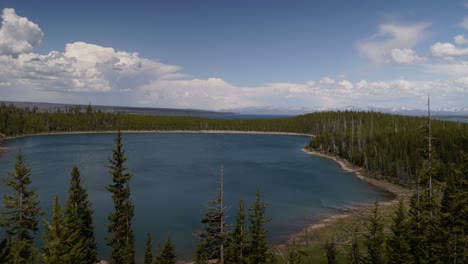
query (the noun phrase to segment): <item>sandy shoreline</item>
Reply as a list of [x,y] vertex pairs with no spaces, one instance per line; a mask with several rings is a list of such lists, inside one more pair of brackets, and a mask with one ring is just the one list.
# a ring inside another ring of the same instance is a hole
[[[248,131],[226,130],[122,130],[121,133],[148,133],[163,134],[168,133],[191,134],[241,134],[264,135],[284,135],[303,136],[316,137],[312,134],[303,133],[287,132],[280,132],[258,131]],[[109,134],[116,133],[116,130],[108,130],[104,131],[74,131],[66,132],[68,131],[57,132],[53,132],[39,133],[29,134],[14,136],[5,137],[0,139],[0,142],[6,140],[25,137],[38,136],[66,135],[83,134]]]
[[[385,180],[380,180],[364,176],[365,170],[357,166],[344,159],[333,155],[307,149],[303,148],[302,151],[308,154],[327,158],[333,160],[339,164],[342,168],[344,170],[352,173],[361,180],[383,190],[393,196],[389,200],[379,203],[380,208],[395,206],[401,197],[407,197],[409,191],[402,187],[390,183]],[[297,233],[293,235],[284,243],[276,246],[281,247],[287,246],[284,244],[291,244],[294,239],[297,243],[302,238],[306,232],[310,233],[318,229],[332,225],[345,218],[353,217],[356,213],[356,212],[365,211],[368,205],[361,205],[340,213],[334,214],[311,224]]]

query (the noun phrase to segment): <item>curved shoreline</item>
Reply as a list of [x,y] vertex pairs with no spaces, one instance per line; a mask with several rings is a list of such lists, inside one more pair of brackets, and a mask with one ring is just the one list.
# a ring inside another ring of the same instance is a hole
[[[342,158],[329,154],[311,150],[303,147],[302,151],[307,154],[327,158],[337,162],[341,167],[344,170],[351,173],[361,180],[392,195],[390,199],[379,203],[380,208],[385,208],[394,206],[398,203],[399,199],[407,197],[411,191],[407,189],[384,180],[371,178],[364,175],[365,169],[357,166]],[[303,228],[298,232],[292,235],[284,243],[276,245],[279,247],[284,247],[293,243],[293,239],[297,243],[301,238],[305,238],[306,233],[326,227],[335,224],[343,219],[353,217],[358,212],[364,212],[370,204],[365,204],[363,205],[359,205],[350,209],[349,210],[334,214],[317,221]]]

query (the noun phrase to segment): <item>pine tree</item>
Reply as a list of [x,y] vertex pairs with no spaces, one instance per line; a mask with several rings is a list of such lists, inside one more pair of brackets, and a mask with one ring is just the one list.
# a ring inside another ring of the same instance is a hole
[[300,264],[301,262],[301,258],[297,249],[296,244],[294,239],[293,242],[290,248],[289,253],[289,260],[288,258],[289,264]]
[[152,251],[153,250],[151,234],[149,231],[147,234],[146,247],[145,246],[144,260],[144,264],[151,264],[153,260],[153,256]]
[[46,228],[46,233],[43,237],[44,245],[44,252],[42,255],[42,261],[47,264],[60,264],[64,263],[79,264],[84,263],[85,257],[83,250],[83,241],[79,236],[78,231],[71,232],[65,224],[65,221],[58,200],[57,194],[54,199],[53,207],[52,220],[50,223],[44,220],[44,224]]
[[201,223],[204,224],[203,230],[196,235],[200,240],[203,245],[204,254],[207,256],[208,260],[219,259],[221,263],[223,259],[223,253],[224,247],[227,239],[225,221],[225,209],[223,205],[223,171],[221,168],[220,183],[220,189],[219,194],[215,200],[210,200],[207,206],[207,210],[203,218],[201,218]]
[[158,244],[156,248],[155,252],[153,256],[153,260],[152,260],[151,264],[161,264],[162,256],[162,251],[161,246],[158,242]]
[[324,246],[326,252],[327,258],[327,263],[330,264],[335,264],[336,262],[336,258],[338,253],[336,248],[336,244],[334,240],[332,239],[331,243],[327,241]]
[[[353,234],[351,246],[351,248],[347,255],[347,263],[350,264],[358,264],[362,262],[362,259],[359,247],[358,238],[357,240],[356,234]],[[355,233],[357,233],[357,229],[356,228]]]
[[377,201],[376,201],[370,215],[367,219],[367,223],[365,225],[366,229],[365,240],[365,244],[367,248],[368,254],[366,258],[366,263],[370,263],[375,264],[385,263],[384,252],[385,249],[384,244],[385,239],[384,232],[383,220],[379,210],[379,205]]
[[465,143],[460,152],[460,165],[455,168],[453,174],[448,177],[444,191],[444,195],[441,203],[442,205],[441,211],[442,213],[441,225],[443,229],[443,236],[442,240],[444,245],[443,249],[442,260],[443,263],[455,263],[459,264],[468,262],[468,177],[468,142]]
[[8,239],[3,239],[1,243],[0,241],[0,263],[8,263],[10,260],[10,254],[9,256],[10,250],[10,246],[7,240]]
[[82,186],[82,182],[79,170],[75,165],[71,172],[71,176],[69,190],[69,196],[65,206],[65,223],[72,233],[77,232],[83,241],[83,252],[85,261],[82,263],[93,264],[97,262],[97,246],[95,238],[94,231],[92,204],[88,199],[88,195],[86,189]]
[[108,232],[112,234],[107,238],[108,244],[112,247],[111,258],[111,263],[116,264],[131,264],[135,263],[135,246],[134,235],[132,227],[132,220],[134,213],[134,206],[131,201],[130,196],[130,191],[129,182],[132,176],[127,170],[123,163],[127,160],[122,145],[122,139],[121,132],[118,131],[115,141],[116,147],[113,151],[112,159],[109,159],[110,163],[108,167],[112,176],[113,183],[107,186],[107,190],[112,193],[112,197],[114,202],[114,212],[110,213],[108,218],[110,222],[108,226]]
[[16,158],[15,171],[7,173],[10,177],[3,179],[4,184],[11,188],[11,194],[4,194],[4,208],[0,213],[0,224],[7,233],[10,243],[10,255],[12,263],[25,263],[33,259],[34,247],[34,236],[38,229],[38,217],[44,214],[40,211],[38,195],[35,190],[30,188],[31,180],[31,169],[26,167],[23,156],[20,151]]
[[231,234],[227,250],[226,263],[239,264],[247,264],[247,259],[248,251],[247,253],[248,241],[248,233],[245,226],[245,214],[244,203],[242,198],[240,198],[239,203],[239,207],[236,213],[236,222],[234,230]]
[[[195,264],[208,264],[208,258],[206,255],[206,251],[204,246],[203,241],[200,240],[197,244],[197,246],[195,254]],[[227,263],[232,263],[227,260],[226,262]],[[157,263],[152,263],[155,264]]]
[[176,262],[176,258],[175,247],[172,243],[170,239],[170,237],[168,237],[161,252],[161,258],[159,262],[159,264],[175,264]]
[[412,263],[413,259],[411,254],[410,241],[410,228],[407,216],[407,211],[405,207],[403,199],[400,199],[398,206],[395,212],[395,215],[393,219],[393,223],[390,228],[392,233],[387,243],[388,257],[388,264],[399,264]]
[[264,224],[268,223],[270,219],[265,217],[265,211],[267,207],[267,204],[261,201],[261,197],[259,189],[257,190],[256,199],[251,205],[249,209],[249,215],[248,215],[250,224],[249,229],[250,233],[249,246],[248,248],[249,256],[248,256],[250,263],[254,263],[259,264],[267,263],[268,255],[267,232],[264,227]]

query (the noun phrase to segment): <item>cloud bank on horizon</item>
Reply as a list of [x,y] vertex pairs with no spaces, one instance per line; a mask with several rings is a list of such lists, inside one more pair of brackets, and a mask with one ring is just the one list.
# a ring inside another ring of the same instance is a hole
[[357,52],[378,67],[398,64],[422,67],[428,72],[445,78],[422,80],[409,80],[402,78],[378,81],[363,80],[353,81],[341,75],[329,76],[301,83],[268,83],[250,87],[237,86],[215,76],[210,78],[201,79],[182,73],[182,66],[166,64],[159,61],[143,58],[137,53],[116,50],[112,48],[83,42],[68,43],[63,51],[51,51],[47,54],[38,54],[33,52],[40,44],[44,37],[44,33],[39,26],[25,17],[19,16],[13,8],[5,8],[1,14],[2,24],[0,31],[0,96],[5,100],[106,104],[137,106],[210,109],[214,110],[255,106],[300,107],[316,106],[338,108],[348,105],[386,107],[424,108],[425,99],[428,93],[435,97],[439,107],[466,107],[468,103],[468,40],[463,33],[468,30],[468,17],[461,19],[459,35],[454,36],[453,43],[437,42],[432,44],[425,55],[418,54],[415,49],[422,41],[429,39],[431,26],[428,22],[409,25],[390,23],[378,25],[376,33],[356,43]]

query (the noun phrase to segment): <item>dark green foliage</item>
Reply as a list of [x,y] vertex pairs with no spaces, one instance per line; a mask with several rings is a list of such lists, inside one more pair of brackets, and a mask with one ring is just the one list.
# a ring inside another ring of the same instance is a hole
[[333,264],[337,263],[336,260],[338,252],[336,246],[336,244],[334,240],[333,240],[330,242],[327,241],[324,246],[325,252],[326,250],[327,262],[329,264]]
[[262,264],[267,262],[269,256],[268,251],[267,236],[267,232],[265,229],[264,224],[270,222],[270,219],[265,217],[265,212],[268,205],[261,200],[261,195],[258,189],[255,200],[250,207],[248,216],[250,224],[249,228],[250,234],[249,245],[248,250],[249,254],[248,258],[250,263]]
[[65,220],[60,207],[57,194],[54,199],[53,208],[52,220],[50,223],[44,220],[44,224],[46,228],[46,233],[43,237],[44,245],[44,252],[41,257],[42,261],[47,264],[60,264],[65,263],[78,264],[85,263],[85,257],[83,249],[83,241],[79,235],[78,230],[74,231],[70,230],[65,223]]
[[77,232],[83,241],[82,253],[85,257],[82,263],[93,264],[97,262],[97,247],[95,239],[94,230],[92,205],[88,198],[87,190],[83,186],[79,170],[75,165],[71,172],[71,174],[68,199],[65,206],[65,223],[72,233]]
[[293,242],[289,250],[289,259],[288,257],[289,264],[300,264],[301,262],[301,257],[298,251],[297,250],[295,240],[293,240]]
[[158,243],[157,247],[153,256],[153,259],[151,263],[154,264],[160,264],[160,262],[162,258],[162,250],[160,244]]
[[447,180],[442,201],[441,215],[441,226],[443,229],[443,236],[442,240],[443,250],[442,263],[468,263],[468,142],[464,142],[464,144],[461,151],[460,150],[461,161],[459,165],[455,167],[453,174]]
[[385,248],[384,245],[385,239],[384,232],[384,228],[382,216],[380,215],[378,202],[375,202],[370,215],[367,219],[365,226],[366,230],[365,239],[365,246],[366,244],[368,254],[365,260],[367,264],[368,263],[376,264],[385,263],[385,257],[384,253]]
[[153,248],[151,234],[149,231],[147,234],[147,238],[146,243],[144,255],[144,264],[152,264],[153,260],[153,256],[152,252]]
[[392,224],[390,228],[391,230],[391,234],[387,242],[388,260],[388,264],[399,264],[412,263],[413,259],[411,255],[410,240],[410,228],[407,215],[407,210],[402,199],[400,199],[397,209],[396,209]]
[[10,259],[9,255],[10,251],[10,247],[8,242],[7,239],[4,239],[0,244],[0,263],[8,263],[8,262]]
[[109,218],[108,232],[112,234],[107,238],[108,244],[112,247],[111,258],[111,262],[117,264],[133,264],[135,261],[135,246],[134,235],[132,227],[132,220],[134,213],[134,206],[131,201],[130,196],[130,191],[129,182],[132,176],[127,170],[123,163],[128,159],[124,156],[124,151],[122,145],[122,138],[119,130],[115,140],[116,146],[113,150],[113,154],[112,159],[109,159],[110,164],[108,167],[112,176],[112,184],[108,185],[107,189],[112,195],[114,203],[114,212],[110,213]]
[[[362,259],[360,250],[359,245],[358,238],[357,240],[356,234],[354,234],[352,238],[351,247],[348,253],[347,254],[347,263],[350,264],[357,264],[362,263]],[[357,229],[354,232],[357,233]]]
[[3,179],[3,183],[12,191],[4,195],[4,208],[0,213],[0,224],[7,233],[10,242],[11,242],[10,254],[12,263],[25,263],[33,258],[34,236],[38,229],[38,217],[43,214],[40,209],[38,196],[35,190],[30,188],[31,180],[31,169],[26,167],[23,156],[19,151],[16,160],[14,172],[8,172],[9,177]]
[[239,207],[236,213],[236,221],[234,229],[230,236],[227,252],[226,259],[226,263],[239,264],[246,264],[248,259],[247,257],[248,253],[247,248],[249,243],[248,238],[248,233],[246,229],[246,224],[244,204],[242,197],[239,201]]
[[170,239],[170,237],[168,237],[161,252],[160,257],[160,258],[157,263],[160,264],[175,264],[176,262],[176,258],[175,247],[172,243]]
[[[197,244],[197,246],[195,254],[195,264],[208,264],[208,258],[206,254],[205,245],[204,247],[203,241],[199,241]],[[231,263],[227,261],[226,263]]]

